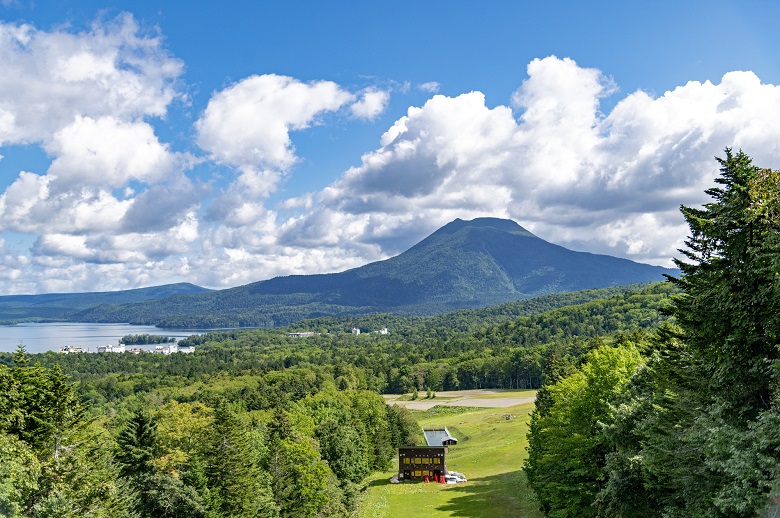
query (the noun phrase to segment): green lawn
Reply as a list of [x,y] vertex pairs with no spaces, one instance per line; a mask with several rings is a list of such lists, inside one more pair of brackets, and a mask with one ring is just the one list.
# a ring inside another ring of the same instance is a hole
[[[376,474],[372,477],[359,514],[360,518],[437,517],[542,518],[533,492],[526,485],[525,476],[521,468],[525,456],[527,426],[533,403],[508,408],[468,409],[464,412],[456,407],[441,407],[418,413],[420,425],[445,425],[459,441],[458,445],[450,447],[447,459],[448,469],[464,473],[469,481],[461,484],[449,485],[417,483],[389,484],[389,478],[397,471]],[[509,421],[504,416],[509,414],[517,416]]]

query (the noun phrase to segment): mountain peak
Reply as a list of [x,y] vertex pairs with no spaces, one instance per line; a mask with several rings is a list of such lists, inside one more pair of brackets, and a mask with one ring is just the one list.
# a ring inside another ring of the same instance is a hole
[[482,217],[469,220],[464,220],[457,218],[434,232],[432,235],[450,235],[466,228],[489,228],[517,235],[523,235],[529,237],[538,237],[511,220],[491,217]]

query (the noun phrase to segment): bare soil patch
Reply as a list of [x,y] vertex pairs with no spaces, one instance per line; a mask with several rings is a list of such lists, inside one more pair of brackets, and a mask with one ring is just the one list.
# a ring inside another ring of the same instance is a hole
[[451,391],[436,392],[436,397],[431,399],[399,400],[403,395],[384,395],[387,404],[395,404],[415,410],[427,410],[437,405],[446,406],[463,406],[489,408],[505,408],[535,401],[535,391],[516,391],[493,389],[477,389],[473,390]]

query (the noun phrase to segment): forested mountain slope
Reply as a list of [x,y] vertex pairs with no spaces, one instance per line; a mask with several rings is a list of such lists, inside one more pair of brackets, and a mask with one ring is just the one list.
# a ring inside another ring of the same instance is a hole
[[178,296],[143,303],[96,307],[71,315],[74,320],[96,322],[125,322],[173,326],[223,327],[248,326],[271,327],[322,316],[342,316],[387,312],[410,315],[433,315],[466,308],[476,308],[548,294],[657,281],[676,271],[607,256],[573,251],[544,241],[511,221],[491,218],[480,218],[470,221],[457,219],[398,256],[339,273],[280,277],[230,289],[199,295]]

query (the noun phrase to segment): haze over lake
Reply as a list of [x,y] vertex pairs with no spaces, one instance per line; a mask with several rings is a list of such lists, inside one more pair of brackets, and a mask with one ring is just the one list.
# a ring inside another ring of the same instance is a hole
[[77,346],[88,348],[90,352],[95,352],[98,346],[103,346],[109,344],[116,345],[119,339],[130,334],[138,335],[142,334],[159,335],[173,337],[178,339],[185,338],[194,334],[202,334],[205,330],[171,329],[163,329],[151,326],[120,324],[74,323],[26,323],[10,326],[0,326],[0,352],[12,352],[16,350],[20,340],[25,346],[28,353],[42,353],[48,351],[58,351],[61,346]]

